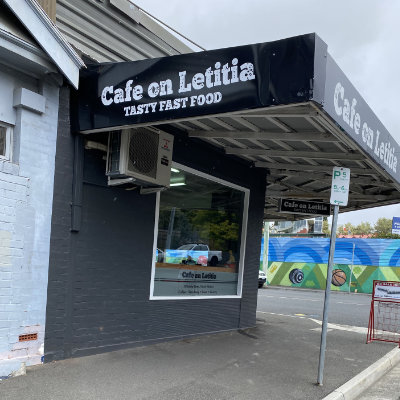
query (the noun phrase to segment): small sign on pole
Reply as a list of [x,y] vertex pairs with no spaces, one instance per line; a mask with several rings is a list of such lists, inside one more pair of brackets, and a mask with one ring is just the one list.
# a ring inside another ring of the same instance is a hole
[[395,234],[400,235],[400,217],[393,217],[392,222],[392,234]]
[[320,215],[331,216],[331,205],[327,203],[323,203],[307,201],[300,200],[284,199],[279,199],[278,210],[279,212],[296,214],[315,215]]
[[334,205],[346,206],[348,202],[349,187],[350,179],[350,169],[346,168],[338,167],[334,167],[333,170],[330,203]]
[[333,167],[330,203],[334,205],[331,233],[329,254],[326,285],[324,305],[321,338],[318,375],[317,383],[322,386],[323,380],[323,375],[325,356],[328,319],[332,274],[335,246],[338,214],[339,210],[339,206],[346,206],[348,203],[350,176],[350,168]]

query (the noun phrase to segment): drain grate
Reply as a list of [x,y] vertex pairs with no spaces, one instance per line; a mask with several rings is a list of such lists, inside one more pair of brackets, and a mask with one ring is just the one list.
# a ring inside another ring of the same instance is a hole
[[30,341],[37,340],[38,336],[37,332],[32,334],[29,334],[19,335],[19,342]]

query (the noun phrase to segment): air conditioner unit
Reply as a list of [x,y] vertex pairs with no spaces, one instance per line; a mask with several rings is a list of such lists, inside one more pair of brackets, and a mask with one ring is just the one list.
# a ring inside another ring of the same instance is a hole
[[109,141],[107,161],[107,172],[109,185],[119,185],[128,183],[132,183],[138,186],[151,187],[169,187],[170,183],[173,143],[173,136],[164,132],[157,132],[144,128],[133,128],[109,133]]

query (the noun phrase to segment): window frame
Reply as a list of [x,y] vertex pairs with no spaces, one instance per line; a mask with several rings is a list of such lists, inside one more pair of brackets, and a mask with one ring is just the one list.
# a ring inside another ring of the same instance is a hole
[[12,127],[0,121],[0,128],[5,128],[5,154],[0,154],[0,161],[11,161],[12,153]]
[[243,192],[244,194],[242,222],[241,233],[239,266],[238,274],[237,291],[236,295],[204,296],[154,296],[154,282],[156,263],[156,254],[158,234],[158,229],[160,205],[160,191],[156,195],[156,200],[154,226],[153,253],[152,254],[152,267],[150,285],[150,293],[149,300],[192,300],[215,299],[225,299],[227,298],[238,299],[242,298],[243,282],[244,266],[246,243],[247,233],[248,215],[250,191],[249,189],[232,183],[178,163],[172,162],[171,168],[176,168],[214,182]]

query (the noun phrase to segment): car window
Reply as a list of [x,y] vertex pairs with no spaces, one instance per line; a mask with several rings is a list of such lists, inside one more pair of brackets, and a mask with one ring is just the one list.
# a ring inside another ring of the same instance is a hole
[[177,250],[191,250],[193,246],[192,244],[185,244],[187,245],[183,245],[177,248]]

